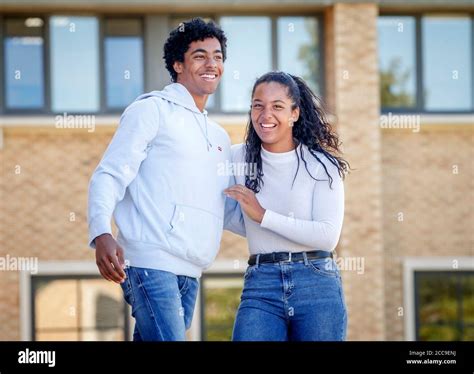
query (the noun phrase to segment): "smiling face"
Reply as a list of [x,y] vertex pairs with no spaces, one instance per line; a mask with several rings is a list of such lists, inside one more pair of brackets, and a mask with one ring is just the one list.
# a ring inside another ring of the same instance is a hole
[[215,38],[207,38],[207,39],[190,43],[189,48],[184,56],[184,62],[175,61],[173,66],[178,75],[177,82],[183,84],[188,90],[194,98],[199,97],[204,97],[215,92],[224,70],[223,59],[220,42]]
[[299,116],[299,108],[292,109],[294,105],[292,99],[288,97],[288,91],[286,86],[276,82],[266,82],[258,85],[255,89],[252,100],[251,113],[251,118],[253,126],[265,149],[271,152],[286,152],[292,150],[295,146],[292,134],[293,123],[297,121]]

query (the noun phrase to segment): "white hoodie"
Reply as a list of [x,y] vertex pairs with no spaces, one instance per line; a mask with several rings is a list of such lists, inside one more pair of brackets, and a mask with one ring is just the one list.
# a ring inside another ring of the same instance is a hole
[[94,239],[104,233],[111,233],[111,220],[112,214],[119,229],[117,240],[124,250],[127,265],[169,271],[177,275],[199,277],[202,271],[212,263],[219,248],[223,226],[225,196],[222,191],[229,186],[230,176],[219,172],[220,166],[230,161],[230,139],[225,130],[207,118],[207,111],[200,112],[191,95],[184,86],[178,83],[167,85],[162,91],[155,91],[141,96],[124,111],[117,129],[100,163],[91,178],[89,189],[89,245],[95,249]]

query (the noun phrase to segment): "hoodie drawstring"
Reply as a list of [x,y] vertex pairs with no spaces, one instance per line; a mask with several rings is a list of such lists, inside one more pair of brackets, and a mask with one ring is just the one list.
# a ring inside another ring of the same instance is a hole
[[199,120],[194,112],[193,113],[193,114],[204,137],[206,141],[208,152],[212,146],[212,145],[209,140],[208,133],[208,129],[207,114],[205,113],[203,114],[205,119],[205,132],[203,129]]

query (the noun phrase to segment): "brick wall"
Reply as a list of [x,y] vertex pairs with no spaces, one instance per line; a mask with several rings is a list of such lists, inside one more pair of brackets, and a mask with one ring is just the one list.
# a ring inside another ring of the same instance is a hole
[[382,139],[384,256],[386,340],[404,340],[403,317],[399,315],[399,308],[403,306],[402,260],[407,256],[474,256],[474,213],[473,208],[474,199],[474,129],[451,125],[451,127],[429,128],[418,133],[407,130],[384,130]]
[[326,70],[326,79],[328,88],[326,100],[337,121],[337,127],[344,144],[345,156],[355,170],[345,181],[346,200],[345,218],[342,236],[337,253],[343,258],[364,259],[364,274],[351,270],[343,271],[343,280],[349,317],[348,324],[348,340],[384,340],[384,313],[382,232],[381,215],[382,210],[381,189],[381,134],[378,126],[379,112],[379,100],[377,54],[377,34],[376,23],[378,12],[375,4],[337,4],[326,12],[325,18]]

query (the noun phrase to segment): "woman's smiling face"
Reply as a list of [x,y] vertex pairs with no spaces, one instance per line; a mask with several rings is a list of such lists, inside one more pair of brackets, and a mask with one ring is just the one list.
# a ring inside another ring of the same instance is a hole
[[286,86],[276,82],[266,82],[258,85],[255,89],[252,100],[251,109],[251,118],[253,126],[263,145],[266,149],[272,152],[284,152],[292,150],[294,147],[292,132],[293,123],[297,121],[299,114],[299,108],[292,109],[294,104],[292,100],[288,95],[288,90]]

